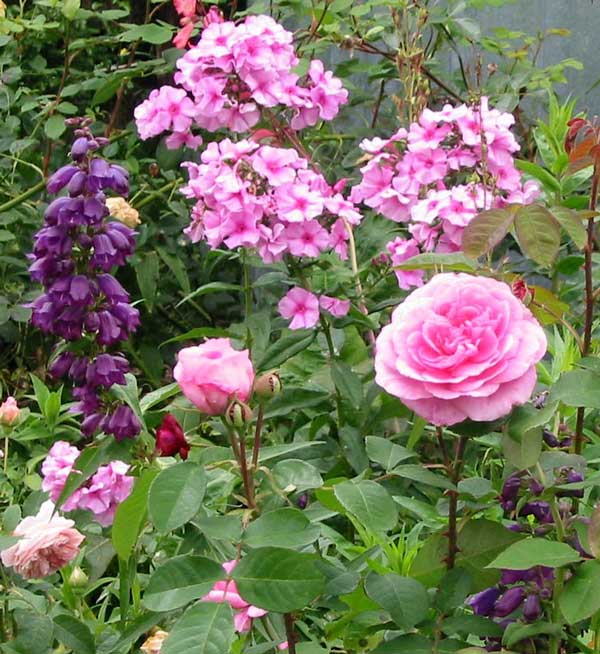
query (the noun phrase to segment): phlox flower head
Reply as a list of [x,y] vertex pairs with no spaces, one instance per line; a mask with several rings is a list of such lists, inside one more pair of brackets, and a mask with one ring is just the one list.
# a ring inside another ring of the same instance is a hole
[[319,300],[317,296],[310,292],[300,287],[296,287],[291,289],[280,301],[278,305],[278,309],[281,316],[291,321],[288,327],[292,330],[306,328],[311,328],[315,326],[319,319]]

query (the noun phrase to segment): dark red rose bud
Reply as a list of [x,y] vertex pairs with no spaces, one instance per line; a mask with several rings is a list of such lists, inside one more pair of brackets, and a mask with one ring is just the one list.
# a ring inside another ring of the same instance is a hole
[[527,306],[533,301],[535,293],[534,289],[530,288],[523,279],[516,279],[511,286],[513,294],[519,299]]
[[156,430],[156,450],[163,456],[175,456],[178,452],[184,461],[188,458],[190,446],[185,437],[183,430],[181,426],[173,415],[166,414],[161,424]]

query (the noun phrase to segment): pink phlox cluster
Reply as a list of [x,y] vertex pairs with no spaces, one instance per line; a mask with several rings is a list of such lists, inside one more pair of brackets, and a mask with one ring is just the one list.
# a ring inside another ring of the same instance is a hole
[[[221,603],[228,603],[234,611],[234,625],[237,632],[244,633],[251,629],[253,619],[266,615],[267,611],[254,606],[245,601],[239,594],[235,581],[229,580],[225,580],[216,582],[211,590],[208,594],[202,597],[202,601]],[[237,564],[237,560],[231,560],[222,564],[227,574],[231,573]]]
[[[361,202],[394,221],[406,224],[413,239],[406,242],[395,240],[387,246],[395,265],[419,252],[455,252],[460,250],[464,228],[478,212],[512,203],[530,203],[540,194],[536,182],[524,182],[514,163],[514,153],[520,149],[511,130],[515,118],[510,114],[489,108],[487,98],[482,98],[478,106],[446,106],[440,111],[424,110],[418,121],[411,124],[408,130],[402,128],[388,139],[375,138],[362,140],[360,147],[370,159],[361,169],[362,179],[351,191],[350,200],[355,203]],[[397,271],[398,280],[403,288],[420,285],[422,279],[410,271]]]
[[[121,461],[113,461],[108,464],[100,467],[90,479],[66,499],[61,508],[65,512],[81,509],[91,511],[94,515],[94,519],[103,526],[109,526],[113,522],[116,509],[120,503],[128,497],[133,487],[134,478],[127,475],[129,465]],[[67,479],[80,453],[77,448],[64,441],[57,441],[52,447],[42,465],[42,489],[49,494],[52,501],[56,502],[61,495]]]
[[301,157],[295,149],[263,145],[247,140],[235,142],[225,139],[217,143],[211,142],[201,154],[201,163],[185,162],[190,181],[181,189],[185,196],[196,201],[190,225],[185,231],[192,241],[206,240],[213,249],[223,245],[231,249],[239,247],[255,248],[266,264],[281,260],[286,253],[299,257],[316,257],[324,251],[333,250],[342,258],[346,258],[348,234],[345,223],[357,225],[362,217],[353,204],[327,183],[324,177],[310,168],[307,160]]
[[348,314],[350,306],[350,300],[345,300],[325,295],[318,296],[302,287],[294,287],[281,299],[278,305],[278,309],[281,316],[291,321],[288,328],[292,329],[313,328],[319,320],[321,308],[335,317],[342,317]]
[[[346,103],[348,95],[340,80],[324,69],[322,62],[315,60],[310,62],[307,74],[302,77],[293,72],[299,61],[294,49],[292,34],[268,15],[249,16],[239,23],[213,19],[204,22],[205,27],[198,42],[177,61],[177,72],[174,79],[179,88],[166,87],[153,91],[148,99],[136,108],[135,116],[140,136],[145,139],[170,130],[177,132],[189,130],[192,124],[212,132],[224,128],[237,132],[247,131],[259,122],[262,110],[277,107],[285,107],[293,110],[289,121],[295,130],[316,124],[320,120],[330,120],[337,115],[340,105]],[[180,108],[179,113],[171,108],[171,100],[175,98],[175,90]],[[192,29],[188,27],[183,40],[187,40]]]

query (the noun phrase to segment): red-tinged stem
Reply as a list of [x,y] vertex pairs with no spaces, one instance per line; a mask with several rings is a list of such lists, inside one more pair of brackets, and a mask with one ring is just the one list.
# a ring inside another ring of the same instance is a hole
[[291,613],[285,613],[284,616],[285,627],[288,646],[288,650],[289,654],[296,654],[296,636],[294,626],[294,619]]

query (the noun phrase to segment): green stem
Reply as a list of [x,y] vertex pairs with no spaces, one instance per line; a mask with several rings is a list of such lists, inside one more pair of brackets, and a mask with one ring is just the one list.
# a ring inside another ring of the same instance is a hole
[[261,402],[259,405],[255,430],[252,457],[252,472],[254,473],[258,465],[258,461],[260,448],[261,444],[261,436],[264,420],[264,404]]
[[249,351],[252,347],[252,334],[249,327],[249,320],[252,314],[252,287],[250,277],[250,267],[248,263],[246,250],[244,250],[242,254],[243,283],[244,301],[245,308],[244,312],[244,316],[246,324],[246,346]]
[[164,185],[164,186],[149,194],[143,199],[138,203],[136,203],[134,207],[138,210],[150,203],[153,199],[159,196],[163,195],[164,192],[174,187],[179,183],[183,181],[181,178],[177,178],[177,179],[170,182]]
[[[562,624],[562,616],[559,607],[559,598],[563,588],[564,582],[564,568],[557,568],[556,570],[553,594],[552,600],[553,604],[552,619],[555,624]],[[554,497],[551,503],[551,509],[556,528],[557,536],[557,540],[560,542],[564,541],[565,535],[565,531],[563,521],[560,515],[560,510]],[[553,635],[550,641],[550,654],[560,654],[561,643],[562,639],[560,635]]]
[[4,212],[9,210],[22,203],[45,188],[47,182],[41,181],[18,196],[0,205],[0,212]]
[[8,467],[9,443],[9,434],[7,430],[4,441],[4,452],[3,471],[6,477],[7,473]]
[[[330,327],[329,323],[325,317],[321,313],[320,318],[320,322],[322,330],[326,340],[331,363],[336,360],[336,354]],[[335,386],[335,392],[338,421],[338,425],[341,425],[342,417],[343,415],[341,397],[338,389]]]

